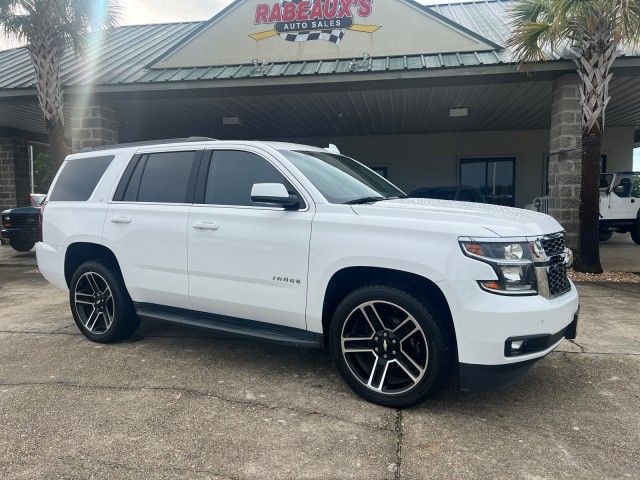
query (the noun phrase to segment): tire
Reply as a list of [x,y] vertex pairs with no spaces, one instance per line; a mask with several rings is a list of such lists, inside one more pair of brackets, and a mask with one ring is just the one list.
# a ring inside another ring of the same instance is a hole
[[27,240],[20,240],[13,238],[10,239],[10,244],[13,249],[19,252],[27,252],[33,249],[35,245],[35,241]]
[[134,310],[133,303],[126,289],[121,273],[117,267],[97,261],[88,261],[77,268],[71,279],[69,293],[71,310],[75,321],[79,329],[89,340],[99,343],[111,343],[124,339],[133,333],[138,326],[140,321]]
[[637,218],[633,226],[630,230],[631,235],[632,239],[636,244],[640,245],[640,217],[638,220]]
[[599,233],[599,241],[601,242],[605,242],[609,240],[612,236],[613,235],[613,231],[607,230],[600,230]]
[[[444,383],[452,363],[452,356],[447,346],[447,333],[441,325],[438,310],[409,293],[389,285],[368,285],[354,291],[341,301],[334,313],[329,329],[329,345],[332,356],[343,379],[361,397],[375,404],[396,408],[403,408],[422,402]],[[376,318],[376,313],[383,320],[381,325]],[[356,350],[349,352],[343,350],[343,340],[346,349]]]

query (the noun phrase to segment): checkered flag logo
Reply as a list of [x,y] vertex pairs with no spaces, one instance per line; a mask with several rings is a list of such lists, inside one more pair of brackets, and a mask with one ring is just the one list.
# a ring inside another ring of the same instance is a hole
[[[319,40],[329,41],[337,45],[339,45],[345,34],[345,29],[331,29],[327,30],[302,31],[289,33],[281,33],[279,34],[282,39],[292,42],[301,42]],[[302,0],[283,0],[282,5],[284,7],[286,3],[293,3],[297,4]]]

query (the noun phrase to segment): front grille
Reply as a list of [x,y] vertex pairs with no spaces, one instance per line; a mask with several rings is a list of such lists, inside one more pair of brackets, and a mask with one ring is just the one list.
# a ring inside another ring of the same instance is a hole
[[39,217],[35,215],[12,214],[10,215],[12,227],[21,227],[34,228],[38,227],[39,221]]
[[548,237],[541,240],[541,243],[547,257],[553,257],[564,253],[565,246],[564,235],[558,235],[556,236]]
[[567,274],[567,270],[563,260],[559,260],[551,265],[548,270],[548,275],[549,291],[551,295],[555,296],[563,294],[569,291],[571,287]]

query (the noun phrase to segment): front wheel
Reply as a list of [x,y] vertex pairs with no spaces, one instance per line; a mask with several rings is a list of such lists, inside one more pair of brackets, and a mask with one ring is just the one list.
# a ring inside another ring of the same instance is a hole
[[450,365],[450,357],[436,309],[404,291],[387,285],[370,285],[350,293],[337,307],[330,326],[329,341],[332,355],[343,378],[352,389],[366,400],[385,406],[397,408],[410,406],[425,400],[442,382]]
[[33,249],[35,245],[35,241],[27,240],[20,240],[13,238],[10,239],[10,244],[13,249],[19,252],[27,252]]
[[640,218],[635,221],[635,222],[633,226],[630,231],[632,239],[636,244],[640,245]]
[[100,343],[111,343],[122,339],[130,335],[139,326],[139,321],[119,270],[113,266],[94,261],[89,261],[79,266],[73,274],[70,284],[70,305],[75,322],[82,333],[92,341]]

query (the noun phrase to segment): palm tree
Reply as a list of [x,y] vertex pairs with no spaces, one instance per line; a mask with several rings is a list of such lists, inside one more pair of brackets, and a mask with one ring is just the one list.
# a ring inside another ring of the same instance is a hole
[[612,76],[611,67],[623,49],[637,47],[640,42],[640,0],[519,0],[512,9],[512,34],[508,42],[521,64],[547,60],[550,53],[561,53],[568,49],[572,52],[580,81],[583,132],[582,137],[582,160],[578,242],[575,267],[579,272],[601,273],[598,232],[599,208],[599,193],[598,186],[602,136],[605,124],[605,112],[610,99],[609,87]]
[[84,56],[88,35],[94,31],[111,28],[118,23],[120,7],[116,0],[0,0],[0,29],[7,35],[27,43],[27,47],[35,72],[37,95],[49,139],[49,151],[53,171],[57,170],[66,155],[64,128],[64,113],[63,90],[61,80],[61,62],[67,48],[71,47],[77,56]]

